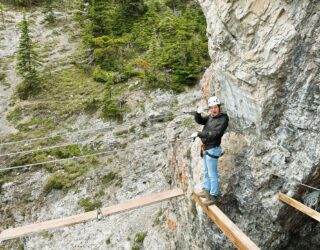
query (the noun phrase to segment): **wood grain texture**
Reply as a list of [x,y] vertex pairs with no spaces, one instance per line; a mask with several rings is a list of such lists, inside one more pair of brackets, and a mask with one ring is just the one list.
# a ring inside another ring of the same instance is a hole
[[280,192],[279,194],[278,192],[278,199],[293,207],[307,215],[316,220],[320,222],[320,213],[315,210],[312,209],[303,204],[296,200]]
[[195,200],[202,208],[205,212],[221,230],[238,249],[243,250],[256,250],[260,249],[257,245],[240,230],[216,205],[213,205],[208,207],[203,204],[201,199],[194,193],[193,192],[193,196]]

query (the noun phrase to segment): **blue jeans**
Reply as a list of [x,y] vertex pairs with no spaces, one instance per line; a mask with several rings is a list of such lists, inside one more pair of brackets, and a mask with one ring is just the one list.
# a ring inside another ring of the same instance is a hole
[[211,196],[217,196],[219,192],[218,193],[219,188],[218,181],[218,160],[217,158],[213,158],[204,153],[207,152],[215,156],[220,156],[221,154],[221,147],[214,147],[204,151],[203,158],[204,173],[204,177],[203,188],[210,192]]

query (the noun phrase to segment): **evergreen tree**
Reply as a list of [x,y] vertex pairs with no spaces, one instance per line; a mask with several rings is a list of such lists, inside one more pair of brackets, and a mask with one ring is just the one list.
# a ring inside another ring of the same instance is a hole
[[53,4],[53,0],[45,0],[44,9],[44,10],[46,14],[45,21],[49,23],[50,24],[51,24],[55,23],[56,19],[55,14],[54,15],[52,4]]
[[37,73],[37,68],[40,64],[38,57],[33,48],[33,44],[30,35],[29,24],[24,14],[23,20],[20,25],[21,36],[19,42],[19,47],[17,53],[17,65],[16,69],[17,71],[23,79],[22,83],[18,87],[18,95],[20,99],[27,99],[31,95],[36,94],[39,90],[39,85],[40,81],[38,71]]
[[[43,4],[43,3],[47,1],[48,0],[1,0],[1,2],[3,2],[17,6],[30,7],[35,6],[39,6]],[[55,0],[51,0],[53,1]],[[60,0],[59,2],[61,2]]]
[[179,92],[183,91],[185,86],[191,86],[196,83],[205,67],[210,61],[207,51],[206,24],[204,16],[198,3],[194,0],[164,0],[160,1],[134,0],[90,0],[89,5],[89,12],[86,32],[87,44],[91,48],[90,52],[94,59],[95,66],[99,67],[99,71],[114,72],[121,77],[119,82],[135,77],[140,78],[147,88],[168,88]]
[[124,17],[125,17],[130,19],[138,17],[144,14],[147,10],[147,6],[145,5],[143,0],[119,0],[120,6]]

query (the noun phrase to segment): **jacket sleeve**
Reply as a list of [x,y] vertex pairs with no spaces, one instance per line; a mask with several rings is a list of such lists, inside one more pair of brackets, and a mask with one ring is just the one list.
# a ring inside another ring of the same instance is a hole
[[195,120],[198,124],[205,125],[208,119],[208,116],[204,117],[200,116],[202,115],[196,112],[195,115]]
[[218,138],[221,138],[225,131],[228,126],[229,119],[228,116],[224,116],[219,120],[217,125],[216,126],[214,130],[210,131],[206,131],[198,132],[198,136],[201,138],[204,138],[210,141],[214,140]]

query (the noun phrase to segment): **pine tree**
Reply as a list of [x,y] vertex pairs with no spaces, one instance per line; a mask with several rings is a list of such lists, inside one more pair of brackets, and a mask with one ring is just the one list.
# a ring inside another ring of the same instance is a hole
[[23,80],[18,87],[17,91],[20,99],[27,99],[31,95],[38,93],[40,81],[38,72],[37,68],[40,64],[38,57],[36,53],[33,48],[33,44],[30,35],[29,24],[24,14],[23,20],[20,25],[21,36],[19,42],[19,47],[17,53],[17,65],[16,69],[17,71],[23,79]]
[[119,0],[119,2],[121,6],[122,12],[125,17],[130,19],[138,17],[144,14],[147,10],[147,6],[145,5],[143,0]]
[[56,17],[54,13],[52,3],[53,5],[53,0],[45,0],[44,9],[44,10],[46,14],[45,21],[50,24],[54,24],[56,20]]
[[[196,0],[164,0],[158,1],[136,0],[90,0],[90,12],[88,16],[87,42],[96,66],[103,71],[114,72],[120,76],[121,81],[125,81],[132,77],[137,77],[141,79],[147,88],[168,88],[179,92],[183,91],[184,86],[191,86],[197,82],[204,68],[210,61],[207,51],[206,24],[202,11]],[[138,63],[141,59],[147,63],[147,68],[140,67]]]

